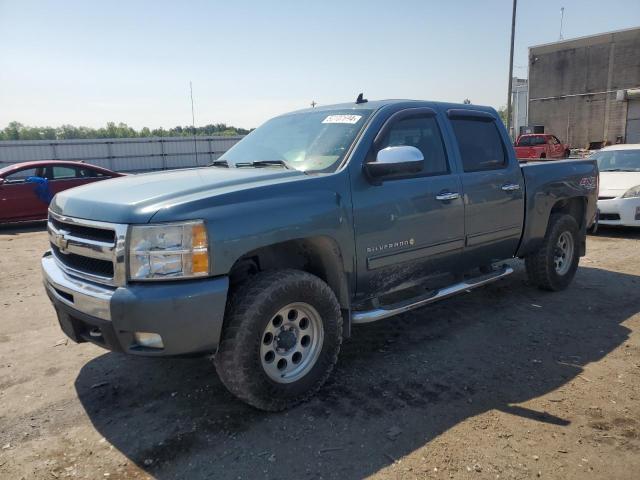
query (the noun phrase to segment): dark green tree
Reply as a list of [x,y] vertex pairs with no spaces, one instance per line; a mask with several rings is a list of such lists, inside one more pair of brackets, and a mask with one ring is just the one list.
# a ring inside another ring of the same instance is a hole
[[506,106],[502,106],[497,110],[499,115],[501,119],[505,125],[506,127],[507,119],[507,108]]
[[37,140],[117,138],[156,137],[203,135],[212,136],[218,135],[225,136],[247,135],[251,130],[230,126],[224,123],[210,124],[201,127],[185,126],[177,126],[166,130],[162,127],[154,129],[143,127],[138,131],[124,123],[108,122],[105,127],[95,128],[65,124],[58,127],[36,127],[26,126],[18,122],[13,121],[0,131],[0,140]]

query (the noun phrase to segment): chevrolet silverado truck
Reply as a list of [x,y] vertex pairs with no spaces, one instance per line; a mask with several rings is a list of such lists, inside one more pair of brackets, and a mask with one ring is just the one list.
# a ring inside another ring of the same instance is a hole
[[518,137],[515,143],[515,150],[517,159],[545,159],[549,160],[556,159],[565,159],[569,157],[570,153],[570,147],[566,144],[562,144],[556,136],[548,134],[526,134]]
[[240,399],[264,411],[280,411],[307,399],[322,386],[336,364],[343,339],[351,335],[353,326],[377,321],[501,279],[514,271],[503,260],[523,257],[531,284],[553,292],[568,287],[585,252],[586,231],[596,216],[598,173],[596,162],[587,160],[520,165],[498,114],[490,107],[404,100],[370,101],[361,98],[355,103],[318,107],[279,116],[263,124],[207,167],[123,177],[58,193],[50,205],[48,227],[51,249],[42,257],[43,280],[63,331],[75,342],[90,342],[113,351],[149,356],[210,353],[222,383]]

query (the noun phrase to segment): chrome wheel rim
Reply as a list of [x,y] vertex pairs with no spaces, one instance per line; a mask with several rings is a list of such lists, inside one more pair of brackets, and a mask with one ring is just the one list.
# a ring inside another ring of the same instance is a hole
[[559,237],[556,245],[554,259],[555,270],[558,275],[565,275],[568,271],[570,269],[573,257],[574,245],[573,236],[568,232],[563,232]]
[[269,378],[278,383],[289,383],[294,382],[305,376],[316,363],[322,348],[324,337],[323,325],[320,316],[314,307],[308,304],[300,302],[287,305],[281,309],[270,319],[263,332],[260,342],[260,356],[262,367]]

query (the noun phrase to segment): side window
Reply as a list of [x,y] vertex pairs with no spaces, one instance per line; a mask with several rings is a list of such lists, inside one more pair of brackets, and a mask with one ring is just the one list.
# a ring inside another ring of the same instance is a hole
[[459,147],[465,173],[469,172],[498,169],[505,167],[507,163],[504,146],[497,127],[493,121],[463,118],[461,119],[453,119],[452,124]]
[[392,146],[412,146],[419,149],[422,153],[425,160],[425,164],[423,174],[430,175],[437,175],[449,173],[447,158],[439,128],[434,117],[429,116],[427,117],[414,117],[403,119],[398,121],[392,126],[381,145],[381,149]]
[[545,138],[541,136],[536,136],[538,137],[533,137],[532,142],[533,145],[537,145],[537,146],[546,144],[546,142]]
[[519,141],[518,146],[530,146],[531,144],[531,137],[522,137]]
[[37,176],[37,172],[35,168],[25,169],[19,170],[6,176],[5,177],[5,183],[23,183],[28,177]]
[[70,179],[78,177],[76,168],[63,166],[54,166],[52,170],[53,170],[53,180],[59,180]]
[[95,171],[87,168],[79,168],[78,171],[78,176],[82,178],[94,178],[102,175]]

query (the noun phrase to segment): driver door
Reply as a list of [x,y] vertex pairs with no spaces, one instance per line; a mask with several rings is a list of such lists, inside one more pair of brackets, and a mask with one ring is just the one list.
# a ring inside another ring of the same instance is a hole
[[4,181],[0,186],[0,221],[5,222],[22,221],[46,218],[48,205],[43,203],[38,197],[35,191],[37,184],[26,181],[28,177],[43,176],[43,168],[29,168],[25,167],[9,174],[4,177]]
[[454,270],[464,246],[464,209],[460,178],[451,162],[452,155],[446,150],[436,112],[428,108],[410,108],[394,114],[381,129],[379,135],[386,131],[379,142],[375,142],[369,154],[369,161],[375,160],[378,151],[388,146],[413,146],[421,151],[425,160],[423,170],[405,177],[372,182],[363,173],[353,180],[354,223],[358,274],[357,291],[360,298],[364,299],[427,281]]

